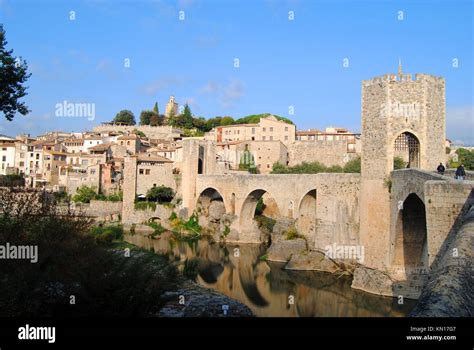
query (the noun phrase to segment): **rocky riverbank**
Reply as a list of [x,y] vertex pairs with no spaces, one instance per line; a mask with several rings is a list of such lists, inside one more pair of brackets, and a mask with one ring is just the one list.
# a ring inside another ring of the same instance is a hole
[[162,297],[169,300],[159,312],[158,317],[254,317],[252,311],[245,305],[235,300],[217,292],[211,289],[205,288],[191,281],[183,281],[178,290],[165,293]]

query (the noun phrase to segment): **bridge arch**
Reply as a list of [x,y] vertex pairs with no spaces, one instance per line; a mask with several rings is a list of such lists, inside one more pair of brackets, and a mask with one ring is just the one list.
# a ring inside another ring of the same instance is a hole
[[416,133],[409,129],[404,129],[398,132],[396,137],[392,140],[393,148],[393,153],[394,157],[401,157],[406,163],[408,168],[421,168],[421,160],[420,156],[421,148],[420,137]]
[[303,235],[314,236],[316,227],[316,203],[317,189],[311,189],[304,194],[301,199],[298,206],[297,211],[297,219],[296,223],[298,231]]
[[226,213],[230,212],[231,209],[219,190],[213,187],[207,187],[202,191],[197,198],[196,204],[196,208],[198,212],[202,212],[207,213],[212,202],[216,201],[218,202],[222,202],[225,208]]
[[392,258],[392,266],[396,268],[400,268],[408,274],[412,272],[420,272],[414,270],[428,268],[427,237],[426,214],[425,205],[421,198],[415,193],[410,193],[400,206],[397,214],[395,226],[395,235]]
[[258,201],[265,195],[271,200],[273,207],[277,212],[277,216],[280,216],[281,210],[278,205],[274,197],[271,193],[264,189],[254,189],[246,195],[241,207],[239,216],[240,220],[240,226],[242,230],[250,230],[254,229],[254,221],[255,213]]

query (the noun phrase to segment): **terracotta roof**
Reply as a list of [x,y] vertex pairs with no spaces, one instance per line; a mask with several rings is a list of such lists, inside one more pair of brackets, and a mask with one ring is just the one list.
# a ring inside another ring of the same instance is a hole
[[117,138],[117,140],[134,140],[138,139],[138,136],[135,134],[132,134],[128,135],[124,135]]
[[105,151],[111,147],[111,146],[117,144],[113,142],[108,142],[110,143],[105,143],[93,146],[88,148],[89,151]]
[[173,161],[167,158],[157,155],[152,155],[151,153],[143,154],[145,153],[141,153],[137,155],[138,161],[142,161],[161,162],[173,162]]

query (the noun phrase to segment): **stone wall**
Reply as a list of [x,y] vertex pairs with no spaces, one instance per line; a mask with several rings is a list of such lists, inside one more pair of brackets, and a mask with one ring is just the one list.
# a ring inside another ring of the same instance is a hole
[[428,242],[428,248],[429,262],[431,267],[435,269],[438,258],[445,253],[449,237],[459,230],[463,217],[474,203],[474,181],[463,181],[452,180],[448,181],[427,181],[424,186],[425,195],[426,215]]
[[135,129],[144,133],[148,138],[155,139],[172,139],[180,137],[182,131],[169,126],[160,126],[138,125],[131,126],[121,125],[98,125],[93,128],[93,131],[98,133],[103,132],[107,132],[112,131],[116,132],[129,133],[135,130]]
[[115,202],[107,201],[91,200],[88,208],[86,211],[87,214],[93,216],[105,216],[115,214],[122,214],[122,201]]
[[138,210],[134,208],[132,209],[128,209],[125,217],[122,218],[122,223],[127,226],[133,224],[140,224],[148,222],[152,218],[157,218],[161,220],[167,220],[170,216],[173,210],[172,208],[167,207],[157,204],[155,210],[149,208],[142,210]]
[[324,140],[314,140],[310,141],[296,141],[288,145],[288,156],[289,166],[294,166],[306,162],[313,162],[317,161],[327,166],[337,165],[342,166],[349,161],[358,157],[360,154],[354,152],[352,153],[347,152],[347,141],[343,140],[326,141]]
[[472,272],[473,267],[474,255],[472,245],[474,238],[474,208],[471,208],[468,214],[462,218],[462,223],[459,229],[452,236],[447,238],[445,252],[439,256],[439,262],[436,267],[432,270],[429,281],[425,286],[420,297],[417,305],[409,316],[415,317],[474,317],[474,276]]

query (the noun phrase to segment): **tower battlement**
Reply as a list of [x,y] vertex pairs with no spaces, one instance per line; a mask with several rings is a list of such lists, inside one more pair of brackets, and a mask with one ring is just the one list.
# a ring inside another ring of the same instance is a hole
[[373,85],[387,83],[391,82],[394,83],[398,83],[402,84],[408,82],[422,82],[426,81],[432,83],[438,83],[436,82],[444,83],[445,79],[443,77],[439,77],[428,74],[420,73],[415,74],[414,80],[409,72],[405,74],[400,74],[397,78],[397,74],[387,74],[369,79],[367,80],[363,80],[362,85],[367,87]]

